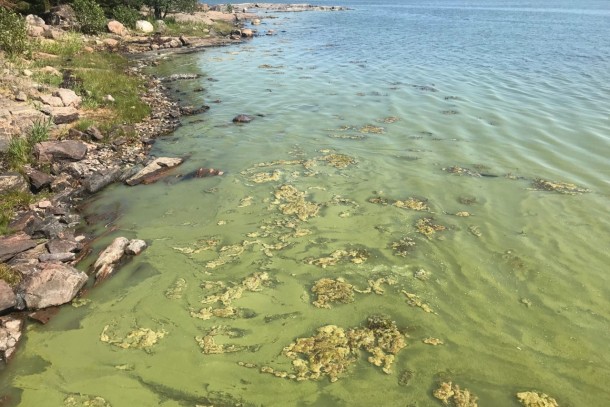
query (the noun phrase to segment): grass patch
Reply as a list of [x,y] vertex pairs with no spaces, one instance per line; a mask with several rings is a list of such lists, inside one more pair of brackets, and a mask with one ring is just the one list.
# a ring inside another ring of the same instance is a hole
[[35,122],[25,137],[13,137],[10,142],[7,150],[8,162],[11,168],[12,169],[20,171],[24,165],[32,161],[32,152],[34,145],[42,141],[48,140],[49,136],[49,132],[52,125],[51,119],[48,120]]
[[22,275],[17,271],[10,267],[9,265],[2,263],[0,266],[0,280],[4,280],[9,286],[13,287],[19,284],[22,279]]
[[[68,84],[59,77],[60,82],[70,87],[83,97],[82,106],[85,110],[105,108],[107,113],[97,122],[101,125],[128,124],[139,122],[150,114],[150,107],[140,100],[140,95],[146,91],[144,81],[139,78],[127,74],[128,60],[119,54],[101,51],[92,53],[80,52],[73,54],[67,52],[58,58],[51,60],[41,61],[42,64],[48,64],[63,72],[65,76],[70,76]],[[104,101],[105,95],[112,95],[115,101],[111,102]]]
[[26,207],[33,202],[33,196],[28,192],[11,191],[0,194],[0,236],[9,233],[8,225],[10,222],[15,211],[20,208]]
[[223,36],[226,36],[231,34],[231,33],[235,28],[232,24],[224,21],[217,21],[213,24],[212,28],[215,32]]
[[68,32],[63,35],[61,39],[56,41],[38,40],[34,42],[34,51],[65,57],[71,57],[82,51],[85,45],[85,42],[81,34],[73,32]]
[[166,18],[164,21],[166,29],[164,33],[165,35],[174,36],[184,35],[189,36],[202,36],[209,33],[210,27],[209,25],[203,23],[189,22],[177,22],[172,18]]
[[96,126],[96,122],[93,120],[88,118],[85,118],[78,120],[74,127],[77,130],[84,132],[92,126]]

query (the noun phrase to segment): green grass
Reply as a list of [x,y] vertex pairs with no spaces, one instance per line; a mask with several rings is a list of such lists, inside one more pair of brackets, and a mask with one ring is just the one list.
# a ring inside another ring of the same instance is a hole
[[80,119],[75,125],[76,126],[73,127],[82,132],[85,132],[88,128],[92,126],[96,126],[97,124],[94,120],[86,118],[82,118],[84,119]]
[[6,283],[12,287],[16,286],[22,279],[21,274],[6,264],[2,263],[0,266],[0,280],[4,280]]
[[53,42],[42,40],[36,40],[34,43],[33,50],[38,52],[67,57],[73,56],[82,51],[85,45],[82,34],[74,32],[68,32],[63,35],[61,39]]
[[181,23],[177,22],[172,18],[167,18],[164,20],[166,28],[165,35],[174,36],[184,35],[189,36],[202,36],[209,32],[204,31],[210,29],[209,25],[203,23],[187,22],[183,22]]
[[9,233],[8,227],[15,210],[26,206],[33,202],[33,196],[28,192],[11,191],[0,194],[0,236]]
[[42,141],[48,140],[49,136],[49,132],[53,122],[49,120],[35,122],[25,137],[13,137],[9,144],[7,152],[8,162],[10,167],[15,170],[20,171],[24,165],[32,161],[32,152],[34,145]]
[[224,21],[215,21],[212,27],[215,32],[223,36],[225,36],[230,35],[230,34],[235,28],[232,24]]

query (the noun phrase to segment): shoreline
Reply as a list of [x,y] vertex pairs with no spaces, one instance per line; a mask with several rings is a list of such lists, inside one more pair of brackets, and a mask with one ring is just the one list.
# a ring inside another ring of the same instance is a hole
[[[135,241],[124,242],[113,252],[110,246],[99,254],[98,261],[86,273],[74,268],[84,259],[91,255],[90,244],[102,236],[75,235],[77,229],[96,222],[80,215],[82,207],[106,186],[118,182],[135,185],[141,183],[154,182],[174,166],[162,163],[134,184],[127,181],[158,160],[150,156],[150,150],[156,139],[170,134],[180,126],[180,117],[205,113],[210,106],[182,106],[168,93],[165,81],[192,79],[177,73],[168,78],[159,78],[143,73],[144,69],[158,59],[169,55],[201,52],[208,48],[239,44],[258,35],[255,26],[260,24],[259,15],[245,12],[255,3],[234,4],[243,10],[226,16],[237,26],[228,36],[204,37],[154,37],[161,44],[155,48],[152,37],[137,36],[131,41],[109,37],[100,42],[101,49],[110,48],[114,52],[121,52],[130,62],[129,72],[146,83],[147,91],[138,97],[151,108],[150,115],[141,121],[128,126],[136,136],[134,140],[123,136],[106,143],[96,137],[96,129],[81,131],[71,128],[67,130],[68,138],[46,142],[47,150],[37,147],[38,162],[27,166],[25,172],[30,180],[16,180],[22,175],[6,171],[6,164],[0,163],[0,178],[8,175],[21,191],[36,190],[33,202],[13,216],[9,225],[10,234],[0,236],[0,266],[8,266],[20,275],[20,281],[12,286],[0,278],[0,364],[7,364],[23,338],[26,324],[32,320],[45,324],[59,311],[62,304],[69,303],[97,284],[92,275],[99,276],[102,269],[108,271],[100,281],[118,269],[125,257],[139,254],[146,246],[146,242],[135,242],[140,247],[134,251],[126,247]],[[259,4],[256,11],[278,12],[347,10],[341,7],[320,7],[308,5],[270,4],[267,10]],[[220,175],[203,168],[192,176]],[[45,283],[61,293],[45,294]],[[44,167],[40,167],[41,157],[50,157]],[[254,29],[244,27],[244,22],[250,22]],[[45,177],[44,168],[51,171]],[[68,126],[56,122],[57,127]],[[273,29],[265,35],[274,35]]]

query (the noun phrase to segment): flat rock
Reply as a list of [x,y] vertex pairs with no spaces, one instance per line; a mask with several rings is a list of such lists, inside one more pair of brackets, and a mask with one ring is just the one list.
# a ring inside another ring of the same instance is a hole
[[63,141],[47,141],[41,142],[35,145],[34,150],[35,155],[41,162],[46,163],[59,160],[79,161],[85,158],[88,150],[87,145],[81,141],[71,140],[65,140]]
[[72,300],[84,285],[88,278],[86,274],[69,265],[57,263],[44,263],[40,271],[28,277],[22,285],[24,301],[29,309],[38,309],[63,304]]
[[132,239],[129,243],[129,244],[125,249],[125,253],[129,255],[139,255],[147,246],[146,242],[144,240],[138,239]]
[[4,262],[12,258],[16,255],[20,253],[30,249],[36,246],[36,241],[32,240],[26,233],[21,232],[16,234],[4,237],[0,237],[0,262]]
[[15,191],[20,192],[24,192],[28,190],[28,186],[27,182],[21,174],[17,173],[8,173],[0,175],[0,193],[10,192]]
[[82,250],[82,244],[75,240],[69,239],[53,239],[46,242],[46,247],[50,254],[63,253],[77,252]]
[[43,106],[41,109],[42,112],[52,117],[53,122],[56,124],[62,124],[71,123],[79,119],[79,112],[73,107],[63,107]]
[[11,316],[0,317],[0,358],[6,362],[14,352],[22,333],[23,321],[20,319],[15,318]]
[[74,253],[68,252],[63,253],[47,253],[40,255],[38,259],[41,263],[56,262],[69,262],[75,260],[76,257]]
[[41,220],[37,220],[33,222],[25,230],[27,233],[36,238],[45,238],[52,239],[60,237],[64,234],[63,233],[67,226],[63,224],[54,216],[48,216]]
[[13,307],[17,304],[17,300],[15,294],[9,284],[4,281],[5,280],[0,280],[0,312]]
[[105,249],[100,254],[93,266],[96,281],[100,281],[105,279],[114,272],[115,268],[124,255],[125,254],[125,250],[129,244],[129,240],[124,237],[118,237]]
[[50,106],[53,107],[62,107],[64,106],[63,101],[59,97],[46,94],[42,94],[37,97],[37,99],[38,99],[45,104]]
[[70,89],[61,88],[56,91],[53,95],[60,98],[62,102],[63,106],[70,107],[68,106],[77,107],[81,105],[82,99],[81,97],[77,95],[74,91]]
[[151,162],[147,165],[141,170],[133,176],[131,178],[127,179],[126,183],[131,186],[146,182],[146,179],[154,178],[163,173],[176,166],[180,165],[184,160],[180,158],[163,157],[159,157]]

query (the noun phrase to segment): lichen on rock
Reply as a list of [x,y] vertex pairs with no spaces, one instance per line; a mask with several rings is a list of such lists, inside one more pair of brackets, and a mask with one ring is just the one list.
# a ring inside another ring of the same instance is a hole
[[385,129],[383,127],[371,125],[372,124],[367,124],[359,128],[359,132],[361,133],[368,134],[380,134],[384,133]]
[[363,249],[351,249],[349,250],[336,250],[327,256],[319,258],[310,258],[306,259],[307,264],[310,264],[325,268],[328,266],[333,266],[344,260],[348,260],[355,264],[362,264],[368,259],[370,255],[367,250]]
[[127,349],[131,348],[136,349],[141,349],[149,353],[159,340],[163,338],[168,333],[163,329],[156,331],[149,328],[141,328],[139,327],[129,332],[125,337],[121,337],[115,334],[112,330],[111,325],[106,325],[100,335],[100,339],[101,341],[123,349]]
[[273,204],[278,205],[281,212],[286,215],[294,215],[302,221],[305,221],[312,217],[317,216],[321,205],[305,200],[305,194],[294,187],[294,186],[285,184],[279,187],[274,193],[276,200]]
[[403,201],[399,200],[395,201],[393,205],[399,208],[405,208],[417,211],[427,211],[430,209],[427,204],[427,201],[423,199],[413,197],[409,197],[409,198]]
[[415,225],[418,232],[430,239],[439,231],[443,231],[447,228],[443,225],[433,223],[435,219],[426,217],[418,220]]
[[459,386],[451,383],[453,382],[442,382],[439,386],[433,393],[434,397],[442,401],[444,405],[456,407],[478,407],[477,400],[478,398],[467,389],[461,390]]
[[559,405],[555,399],[544,393],[540,392],[530,391],[525,392],[520,392],[515,395],[522,404],[527,407],[559,407]]
[[285,377],[299,381],[304,380],[317,380],[324,376],[328,377],[331,382],[337,381],[358,359],[359,350],[363,349],[370,354],[368,361],[376,366],[380,366],[385,373],[390,374],[395,355],[406,346],[405,336],[399,331],[394,322],[384,316],[373,316],[368,318],[366,326],[347,329],[333,325],[329,325],[318,328],[316,335],[305,338],[298,338],[295,342],[284,348],[281,353],[292,360],[293,373],[278,371],[267,366],[262,367],[260,372],[273,374],[277,377]]
[[575,184],[563,182],[553,181],[538,178],[533,180],[532,185],[532,189],[542,191],[546,191],[555,192],[563,194],[573,195],[591,192],[590,190],[579,186]]
[[337,302],[344,303],[350,303],[354,301],[354,285],[347,283],[344,279],[340,278],[335,280],[328,278],[324,278],[315,282],[315,283],[311,290],[317,297],[315,301],[313,301],[313,305],[319,308],[331,308],[331,303]]

